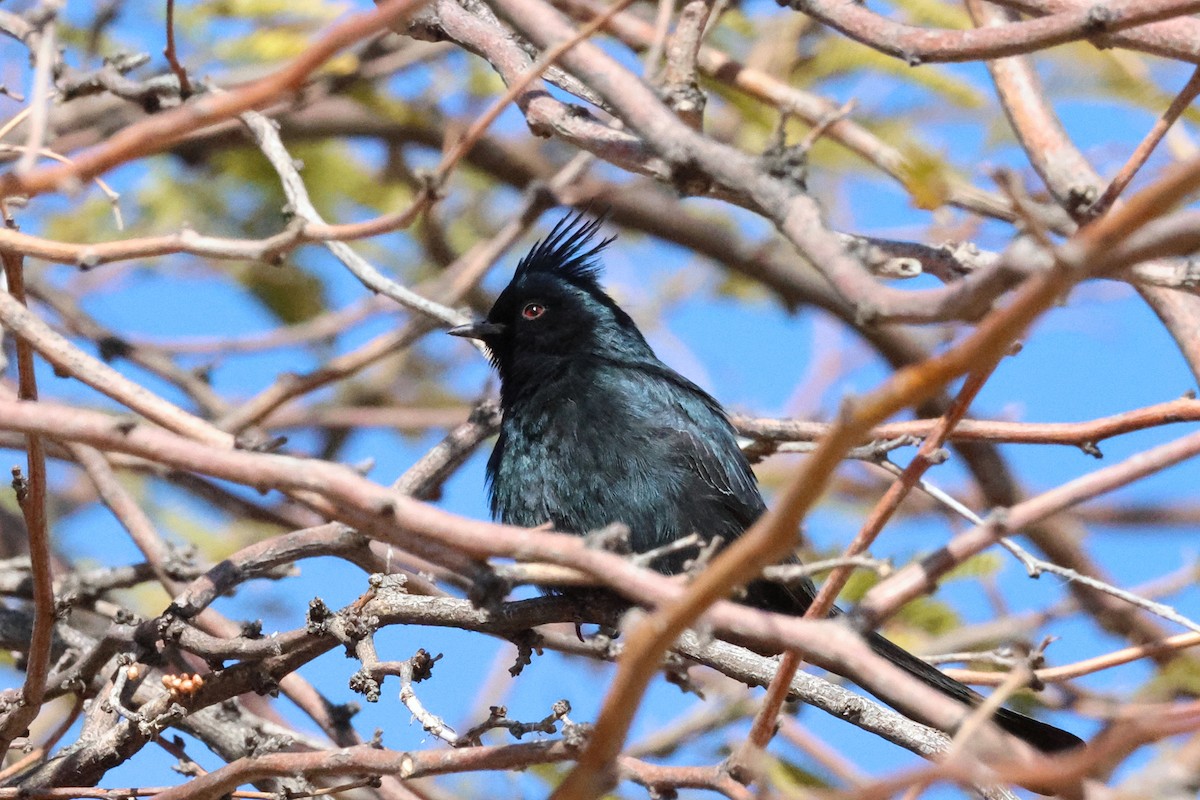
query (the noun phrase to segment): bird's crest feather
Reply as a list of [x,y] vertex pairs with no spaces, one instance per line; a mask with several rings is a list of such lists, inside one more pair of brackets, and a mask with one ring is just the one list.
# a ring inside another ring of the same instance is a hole
[[534,273],[554,274],[572,283],[590,285],[597,284],[601,266],[596,258],[616,237],[607,237],[594,244],[595,235],[607,217],[607,212],[603,212],[590,220],[585,219],[586,209],[563,217],[545,238],[537,242],[518,264],[514,277],[518,279]]

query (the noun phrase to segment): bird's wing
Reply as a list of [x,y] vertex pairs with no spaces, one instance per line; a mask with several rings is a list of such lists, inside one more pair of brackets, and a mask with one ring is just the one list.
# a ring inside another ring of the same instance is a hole
[[679,451],[703,482],[723,496],[744,500],[748,506],[761,506],[761,496],[755,479],[745,459],[740,452],[734,452],[736,445],[731,449],[724,440],[715,442],[704,432],[692,428],[674,431],[679,439]]
[[[765,509],[757,481],[737,442],[735,432],[718,402],[693,383],[669,370],[665,370],[665,375],[673,389],[671,397],[673,429],[669,435],[675,445],[674,449],[708,492],[733,514],[737,525],[744,529],[754,522]],[[742,530],[729,532],[737,536]]]

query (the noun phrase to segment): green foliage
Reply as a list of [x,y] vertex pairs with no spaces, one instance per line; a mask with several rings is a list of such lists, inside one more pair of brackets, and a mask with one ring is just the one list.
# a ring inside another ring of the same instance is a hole
[[[192,6],[183,6],[177,12],[178,24],[189,31],[197,38],[208,42],[204,50],[228,64],[271,63],[291,58],[303,52],[309,45],[314,35],[332,20],[350,9],[350,5],[340,0],[215,0]],[[245,34],[213,37],[207,26],[214,21],[235,21],[250,24]],[[347,53],[336,57],[325,64],[322,71],[340,73],[352,70],[356,63],[354,56]]]
[[[851,574],[842,591],[840,597],[844,602],[853,603],[860,601],[867,591],[879,582],[880,576],[876,573],[867,569],[856,569]],[[842,554],[833,552],[820,556],[820,558],[837,558]],[[814,578],[819,584],[829,573],[825,573]]]
[[831,789],[833,784],[795,761],[764,752],[761,765],[767,777],[767,783],[779,790],[783,796],[803,796],[808,789]]
[[[906,627],[918,630],[931,637],[951,632],[961,626],[962,620],[953,607],[939,600],[929,597],[920,597],[906,604],[897,614],[895,619]],[[972,580],[995,573],[1003,565],[1000,556],[989,552],[972,557],[948,573],[943,579],[942,583],[958,580]],[[861,600],[869,590],[881,580],[877,573],[867,570],[856,570],[852,574],[840,596],[847,603],[855,603]],[[829,553],[819,557],[824,558],[837,557],[838,553]],[[817,576],[818,583],[825,576]]]
[[1181,696],[1200,697],[1200,666],[1194,658],[1180,656],[1173,659],[1164,666],[1160,667],[1158,673],[1140,690],[1141,697],[1148,700],[1164,701]]
[[962,619],[955,609],[946,603],[929,597],[920,597],[906,604],[896,615],[896,619],[910,629],[914,629],[930,636],[944,635],[958,629],[962,624]]
[[152,168],[150,178],[140,185],[135,198],[136,210],[131,226],[132,231],[164,233],[188,227],[211,234],[231,234],[236,230],[228,221],[229,194],[241,190],[241,182],[219,169],[215,170],[202,166],[199,170],[183,173],[168,172],[165,164],[160,162]]
[[472,95],[483,98],[492,98],[504,94],[506,87],[503,81],[497,73],[477,60],[470,60],[467,67],[467,78],[464,89]]
[[[127,227],[124,231],[117,231],[111,205],[105,198],[98,196],[91,196],[77,204],[70,214],[60,214],[46,217],[44,227],[46,236],[56,240],[77,242],[100,241],[117,238],[139,230],[138,226]],[[127,216],[125,223],[129,226],[130,221]],[[123,201],[123,210],[128,203]]]
[[347,10],[347,4],[343,2],[330,2],[330,0],[211,0],[192,7],[194,13],[208,16],[242,20],[263,19],[281,16],[315,22],[328,20]]
[[277,267],[259,264],[246,264],[239,269],[239,282],[279,320],[291,325],[310,319],[323,311],[326,307],[323,285],[320,280],[305,270],[290,266]]
[[[341,207],[348,201],[379,212],[402,208],[412,199],[411,191],[402,183],[380,181],[377,173],[366,168],[360,156],[348,142],[332,140],[320,142],[289,142],[289,150],[303,178],[313,204],[322,215],[330,218],[346,209]],[[286,202],[277,173],[260,152],[250,147],[222,152],[215,158],[221,173],[236,177],[254,186],[264,196],[264,205],[273,204],[275,209],[281,209]]]
[[915,69],[898,60],[851,40],[833,36],[823,38],[817,43],[811,56],[793,77],[807,85],[836,76],[865,72],[875,76],[884,75],[905,83],[923,88],[934,94],[938,101],[953,107],[975,110],[986,106],[986,98],[975,86],[952,75],[950,71],[939,65],[923,65]]
[[942,582],[961,580],[970,580],[995,575],[1003,566],[1005,556],[998,552],[992,550],[983,552],[969,558],[953,568],[943,577]]
[[950,194],[949,168],[945,160],[914,145],[908,145],[904,150],[905,161],[901,177],[915,207],[928,210],[936,209],[944,205]]
[[[729,40],[735,37],[752,40],[762,34],[761,19],[757,21],[750,19],[740,7],[732,6],[721,16],[721,26],[712,32],[715,37],[714,42],[723,47],[730,45]],[[779,18],[778,14],[773,16]]]

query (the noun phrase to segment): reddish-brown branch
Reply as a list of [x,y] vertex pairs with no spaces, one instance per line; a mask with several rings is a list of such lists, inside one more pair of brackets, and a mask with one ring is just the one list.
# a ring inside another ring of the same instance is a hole
[[[926,436],[913,459],[878,501],[855,537],[842,553],[842,558],[851,558],[865,553],[922,476],[935,462],[934,458],[958,423],[963,419],[974,399],[994,370],[995,361],[984,363],[970,374],[951,405]],[[785,701],[792,678],[800,664],[799,655],[789,650],[781,660],[778,674],[771,684],[742,749],[734,757],[735,763],[744,763],[752,757],[752,750],[765,748],[775,731],[776,721]],[[852,574],[854,568],[846,566],[834,569],[825,580],[804,616],[817,619],[826,617]]]
[[1190,106],[1192,102],[1200,92],[1200,67],[1198,67],[1187,82],[1136,148],[1106,188],[1104,192],[1088,212],[1094,215],[1103,214],[1116,200],[1126,188],[1174,123]]
[[0,292],[0,323],[22,341],[27,343],[49,362],[66,374],[76,378],[126,406],[165,427],[206,442],[232,447],[234,443],[233,436],[215,428],[209,423],[193,415],[122,375],[112,367],[88,355],[31,312],[13,296]]
[[[43,403],[34,408],[0,398],[0,427],[40,433],[52,430],[57,437],[153,458],[161,463],[203,472],[248,485],[320,492],[333,501],[342,520],[377,538],[448,558],[451,553],[478,557],[499,556],[535,559],[583,569],[632,600],[654,606],[677,603],[683,591],[678,583],[608,552],[592,548],[577,537],[463,519],[375,485],[343,466],[274,455],[218,449],[145,425],[122,429],[105,415]],[[724,600],[709,608],[705,617],[716,632],[732,632],[757,646],[795,648],[814,664],[854,675],[854,680],[914,718],[945,729],[953,729],[964,713],[962,706],[917,682],[872,653],[856,635],[835,622],[803,620],[748,609]],[[1019,754],[1006,746],[992,751],[1000,758]],[[303,650],[288,659],[310,657]]]
[[176,47],[174,19],[175,0],[166,0],[166,24],[165,28],[166,42],[163,52],[169,67],[179,81],[180,98],[187,100],[192,93],[192,89],[186,71],[178,59]]
[[1093,8],[1065,10],[1035,19],[1011,22],[995,28],[963,31],[927,29],[901,23],[878,14],[860,5],[832,0],[791,0],[790,6],[815,18],[853,39],[884,53],[904,60],[913,66],[923,63],[984,60],[1035,52],[1058,44],[1190,14],[1200,9],[1200,4],[1186,0],[1112,0],[1104,5],[1102,14],[1097,14]]
[[[1200,400],[1186,397],[1085,422],[1046,423],[964,419],[949,434],[949,441],[956,442],[980,441],[1021,444],[1054,444],[1089,448],[1105,439],[1132,432],[1175,423],[1200,421]],[[733,419],[741,434],[767,441],[816,441],[829,430],[831,424],[793,420],[756,419],[742,417]],[[864,441],[893,439],[905,436],[926,437],[938,424],[938,420],[916,420],[886,424],[872,428]]]
[[[697,67],[709,78],[734,88],[785,113],[795,116],[814,126],[837,112],[838,103],[792,85],[766,72],[741,63],[715,47],[702,45],[697,55]],[[851,119],[840,119],[828,128],[826,135],[879,168],[902,184],[907,182],[915,166],[909,156]],[[978,188],[954,175],[948,175],[946,202],[985,215],[1008,220],[1014,219],[1011,204],[999,194]],[[608,26],[611,31],[632,47],[645,49],[653,44],[655,32],[652,26],[633,14],[624,13],[616,16]],[[555,5],[578,19],[592,18],[603,12],[605,6],[595,0],[555,0]],[[1048,208],[1059,220],[1045,219],[1046,224],[1057,230],[1068,220],[1052,208]]]
[[[1072,142],[1049,104],[1040,80],[1030,58],[1013,57],[987,61],[987,67],[995,84],[1001,105],[1030,163],[1060,205],[1075,218],[1095,201],[1099,193],[1099,178],[1092,167]],[[1013,24],[1014,14],[990,6],[983,0],[968,0],[967,7],[980,30],[998,30]]]
[[[1200,64],[1200,21],[1192,17],[1179,17],[1168,21],[1152,23],[1118,32],[1100,32],[1087,38],[1098,47],[1122,47],[1174,59]],[[1090,0],[992,0],[995,4],[1034,15],[1042,15],[1096,8],[1095,3]]]
[[307,778],[394,775],[406,779],[443,774],[492,770],[514,770],[566,760],[573,756],[573,749],[561,742],[538,742],[526,744],[401,752],[364,745],[340,750],[305,753],[277,753],[244,758],[157,795],[157,800],[191,800],[198,797],[219,797],[243,784],[278,775],[303,775]]
[[1094,472],[1016,505],[989,521],[955,537],[945,546],[919,563],[910,565],[885,579],[870,590],[854,612],[868,624],[875,627],[907,602],[931,590],[949,569],[994,543],[1002,536],[1039,521],[1083,501],[1200,454],[1200,433],[1195,433],[1153,448],[1124,461]]
[[23,756],[12,761],[0,771],[0,783],[13,776],[21,774],[33,764],[40,761],[53,751],[58,743],[74,725],[83,711],[83,699],[77,697],[69,713],[65,715],[57,727],[37,746]]
[[633,0],[618,0],[612,6],[580,29],[572,36],[541,53],[536,62],[521,74],[471,125],[463,135],[445,154],[435,172],[440,182],[444,181],[456,164],[466,156],[504,109],[519,96],[566,52],[595,34],[614,16],[628,6]]
[[23,174],[10,171],[0,175],[0,196],[33,196],[50,191],[59,191],[101,175],[119,164],[164,150],[188,134],[278,99],[299,88],[312,72],[338,51],[360,40],[396,24],[420,7],[422,0],[386,0],[378,8],[352,16],[333,26],[286,66],[267,76],[230,92],[197,97],[177,108],[149,117],[114,134],[102,144],[75,156],[72,164],[43,167]]
[[[46,515],[47,483],[43,435],[29,433],[26,437],[28,475],[22,477],[14,470],[13,485],[24,518],[30,558],[33,587],[34,622],[25,669],[26,674],[18,703],[11,706],[0,722],[0,753],[6,753],[13,738],[23,733],[40,711],[47,686],[55,611],[50,541]],[[24,286],[24,264],[21,256],[8,250],[0,250],[0,257],[7,283],[7,292],[0,288],[0,299],[23,308],[26,300]],[[33,357],[34,350],[27,341],[18,340],[16,349],[19,379],[19,397],[22,402],[36,404],[38,396]]]
[[[1035,670],[1034,676],[1039,682],[1051,683],[1070,680],[1144,658],[1155,657],[1200,645],[1200,633],[1187,632],[1156,641],[1126,648],[1070,664]],[[981,685],[999,685],[1005,678],[1004,672],[987,672],[965,669],[945,669],[947,674],[963,682]]]
[[619,759],[618,765],[625,778],[645,787],[653,793],[667,792],[674,793],[681,789],[702,789],[718,793],[732,800],[751,800],[755,797],[746,787],[734,780],[721,765],[707,766],[665,766],[626,756]]
[[[1078,220],[1088,220],[1090,207],[1101,194],[1102,181],[1095,170],[1066,134],[1043,90],[1034,68],[1026,57],[989,60],[988,65],[1007,116],[1031,164],[1066,211]],[[1144,285],[1138,291],[1160,318],[1176,342],[1195,376],[1200,377],[1200,340],[1192,334],[1200,322],[1200,305],[1196,299]],[[1185,168],[1176,170],[1160,185],[1166,190],[1159,195],[1160,205],[1156,208],[1143,207],[1124,214],[1143,215],[1140,224],[1163,214],[1177,203],[1181,197],[1170,189],[1171,180],[1188,180]],[[967,7],[977,24],[994,27],[1008,25],[1011,14],[979,0],[967,0]],[[1110,226],[1122,229],[1130,220],[1111,220],[1112,211],[1089,225],[1094,237]],[[1108,244],[1115,245],[1122,237],[1113,237]]]

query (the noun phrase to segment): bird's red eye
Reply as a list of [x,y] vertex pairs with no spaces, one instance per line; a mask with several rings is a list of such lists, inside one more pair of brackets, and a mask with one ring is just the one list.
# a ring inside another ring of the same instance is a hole
[[528,303],[522,310],[522,315],[525,320],[534,320],[542,316],[546,312],[546,307],[539,303]]

